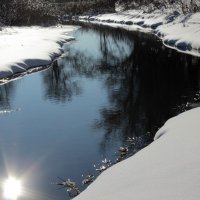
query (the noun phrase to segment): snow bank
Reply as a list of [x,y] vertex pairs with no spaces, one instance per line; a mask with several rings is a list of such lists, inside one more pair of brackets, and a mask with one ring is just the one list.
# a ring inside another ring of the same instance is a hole
[[181,15],[175,19],[173,23],[165,24],[162,26],[157,28],[156,33],[163,41],[166,46],[176,49],[182,52],[199,56],[200,54],[200,13],[198,13],[191,15],[192,14],[185,15],[187,16]]
[[46,65],[50,64],[55,57],[61,54],[62,50],[61,49],[61,44],[65,42],[74,39],[67,34],[71,33],[76,28],[72,26],[56,26],[54,27],[43,28],[41,27],[16,27],[12,28],[10,27],[3,29],[0,33],[0,52],[1,56],[0,63],[0,78],[6,77],[14,74],[20,72],[24,72],[29,68],[41,65]]
[[200,200],[200,180],[199,176],[200,172],[200,125],[199,121],[200,117],[200,108],[196,108],[179,115],[167,121],[165,125],[158,131],[155,137],[155,141],[150,145],[133,156],[110,168],[100,175],[94,183],[88,187],[85,191],[75,198],[75,200],[136,200]]
[[148,13],[143,10],[131,10],[120,12],[108,14],[104,14],[95,16],[80,16],[79,20],[84,22],[88,22],[88,21],[93,23],[112,26],[112,27],[123,28],[127,30],[136,31],[136,30],[148,32],[153,32],[159,37],[160,37],[165,45],[171,48],[177,49],[179,51],[189,54],[200,56],[200,13],[192,14],[183,15],[179,7],[174,7],[173,9],[167,8],[169,9],[156,10]]

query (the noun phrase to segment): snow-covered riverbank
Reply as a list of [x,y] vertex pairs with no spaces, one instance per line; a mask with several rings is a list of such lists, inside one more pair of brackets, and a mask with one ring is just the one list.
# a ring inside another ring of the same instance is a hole
[[199,158],[200,150],[200,125],[199,121],[200,115],[200,108],[196,108],[179,115],[167,121],[165,125],[158,131],[155,137],[155,141],[150,145],[133,156],[110,168],[97,178],[98,179],[74,200],[121,200],[123,199],[130,200],[134,199],[139,200],[167,200],[171,199],[176,200],[200,200],[200,193],[199,189],[200,185],[200,181],[199,177],[200,171],[200,156]]
[[54,27],[43,28],[41,27],[8,27],[3,29],[0,33],[0,52],[1,56],[0,65],[0,78],[8,77],[16,73],[23,72],[32,67],[50,64],[54,58],[62,53],[61,45],[67,41],[69,41],[73,39],[69,34],[77,28],[73,26],[56,26]]
[[105,14],[94,16],[80,16],[78,21],[89,22],[87,21],[97,24],[107,25],[109,26],[123,28],[131,31],[135,31],[140,30],[138,31],[152,32],[156,34],[160,38],[161,38],[164,44],[169,47],[175,49],[184,53],[200,56],[200,13],[183,15],[179,8],[170,9],[156,10],[152,12],[148,13],[143,10],[130,10],[109,14]]

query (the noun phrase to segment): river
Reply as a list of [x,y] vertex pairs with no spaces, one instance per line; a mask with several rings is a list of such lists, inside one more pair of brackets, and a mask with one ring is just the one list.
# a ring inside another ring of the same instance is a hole
[[[19,199],[34,200],[39,199],[44,200],[71,199],[65,189],[56,190],[60,187],[55,183],[62,182],[58,177],[65,180],[70,179],[76,182],[80,190],[84,190],[88,186],[82,184],[83,176],[90,174],[96,176],[100,175],[97,170],[103,165],[102,160],[107,159],[115,163],[121,160],[119,147],[129,147],[129,154],[122,156],[125,158],[132,155],[152,142],[154,135],[167,119],[183,111],[187,102],[193,102],[196,94],[200,88],[200,72],[199,68],[200,60],[194,57],[179,53],[163,46],[161,42],[151,35],[137,32],[133,33],[122,30],[99,27],[84,26],[74,33],[76,40],[63,46],[64,53],[50,68],[7,83],[0,86],[0,173],[1,183],[9,175],[20,177],[23,184],[23,193]],[[126,140],[134,137],[132,144]]]

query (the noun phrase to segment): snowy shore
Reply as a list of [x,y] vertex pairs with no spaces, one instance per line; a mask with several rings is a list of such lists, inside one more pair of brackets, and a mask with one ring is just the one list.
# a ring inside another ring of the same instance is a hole
[[0,65],[0,78],[8,77],[16,73],[24,72],[28,69],[34,67],[44,65],[49,65],[55,57],[62,53],[61,45],[64,43],[73,39],[74,38],[68,35],[77,28],[73,26],[57,26],[53,27],[44,28],[40,27],[10,27],[4,28],[0,33],[0,52],[1,56]]
[[165,125],[157,132],[153,143],[133,156],[108,169],[99,176],[95,182],[88,187],[85,191],[75,198],[75,200],[120,200],[124,199],[129,200],[135,199],[136,200],[170,200],[200,200],[200,193],[199,189],[200,185],[200,181],[199,177],[200,171],[200,156],[199,158],[200,150],[200,125],[199,121],[200,115],[200,107],[181,114],[167,121]]
[[138,31],[136,30],[147,32],[152,32],[158,36],[163,42],[166,46],[177,50],[181,52],[197,56],[200,56],[200,13],[183,15],[179,8],[170,9],[156,10],[152,12],[148,13],[141,10],[129,10],[121,12],[118,12],[110,14],[105,14],[94,16],[80,16],[78,20],[84,22],[90,22],[92,23],[106,25],[119,28],[123,28],[127,30],[134,31]]

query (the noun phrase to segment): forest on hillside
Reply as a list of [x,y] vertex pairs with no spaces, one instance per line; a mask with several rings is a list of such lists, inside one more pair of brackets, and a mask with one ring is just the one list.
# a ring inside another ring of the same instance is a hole
[[160,9],[164,6],[166,8],[175,5],[173,4],[179,5],[183,12],[184,13],[192,12],[196,12],[200,11],[200,0],[146,0],[84,0],[1,0],[0,9],[0,25],[29,25],[40,24],[45,22],[45,25],[52,24],[52,21],[56,23],[60,16],[67,15],[76,15],[87,14],[92,15],[102,13],[114,12],[116,3],[119,5],[123,5],[124,9],[138,9],[142,6],[147,6],[150,13],[154,9]]
[[28,25],[37,24],[45,21],[46,24],[51,23],[57,20],[59,16],[66,15],[64,14],[73,15],[79,15],[85,12],[101,13],[102,12],[114,12],[115,8],[115,4],[116,0],[1,0],[0,9],[0,24],[9,25]]

